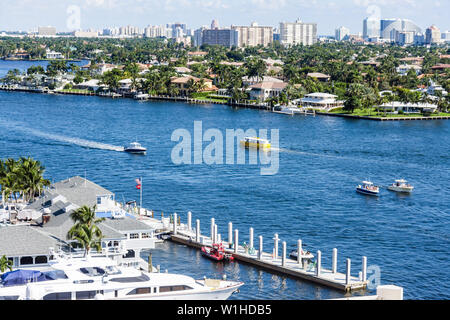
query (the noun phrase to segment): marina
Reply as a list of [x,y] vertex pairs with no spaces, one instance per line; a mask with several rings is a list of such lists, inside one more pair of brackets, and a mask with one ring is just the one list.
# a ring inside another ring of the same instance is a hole
[[[307,248],[316,256],[320,248],[323,268],[331,269],[333,247],[339,250],[338,261],[339,271],[345,274],[346,258],[351,258],[351,276],[358,278],[363,256],[368,256],[368,266],[375,265],[381,268],[381,283],[403,286],[405,298],[423,298],[446,297],[447,284],[438,285],[439,280],[446,276],[444,244],[448,243],[445,205],[449,195],[445,190],[438,201],[429,198],[435,187],[446,190],[442,184],[448,174],[446,153],[448,125],[444,122],[391,123],[382,136],[376,133],[384,128],[381,122],[359,123],[343,118],[321,117],[275,117],[267,111],[239,109],[235,110],[219,105],[190,105],[180,102],[169,103],[157,101],[141,103],[128,99],[103,99],[96,97],[71,96],[0,92],[3,105],[0,126],[3,139],[0,143],[1,159],[20,156],[20,150],[29,150],[30,155],[44,163],[49,176],[58,181],[78,173],[107,188],[118,192],[117,197],[121,202],[139,198],[133,179],[143,176],[144,185],[143,207],[165,214],[190,210],[202,221],[202,234],[209,234],[209,219],[214,216],[218,226],[224,228],[230,220],[240,232],[239,238],[247,240],[250,225],[263,237],[265,251],[270,255],[275,231],[286,244],[287,253],[296,248],[298,237],[308,244]],[[196,165],[188,169],[170,163],[171,133],[179,127],[191,130],[193,121],[204,118],[204,128],[280,128],[280,147],[286,151],[280,153],[280,174],[261,178],[258,166],[218,166]],[[197,279],[202,277],[221,278],[223,274],[245,283],[236,299],[252,298],[293,299],[340,298],[344,292],[311,282],[269,273],[244,263],[231,263],[222,267],[201,256],[200,250],[164,242],[153,249],[153,259],[171,272],[187,273]],[[353,187],[367,176],[376,182],[390,183],[396,177],[407,177],[416,188],[410,196],[391,192],[383,194],[382,201],[356,194]],[[151,150],[151,156],[135,157],[123,152],[116,152],[92,141],[115,146],[123,146],[135,139],[138,130],[140,143]],[[80,146],[75,139],[55,140],[56,136],[84,139]],[[418,256],[433,262],[425,268]],[[418,241],[424,244],[420,250],[413,245]],[[437,139],[442,142],[439,146],[428,142]],[[417,277],[410,274],[411,267],[417,271]],[[427,149],[427,157],[417,150]],[[37,136],[38,130],[49,134]],[[430,181],[438,182],[431,189]],[[36,129],[35,120],[42,124]],[[95,125],[89,122],[97,118]],[[66,116],[71,109],[71,118]],[[21,117],[24,112],[30,117]]]

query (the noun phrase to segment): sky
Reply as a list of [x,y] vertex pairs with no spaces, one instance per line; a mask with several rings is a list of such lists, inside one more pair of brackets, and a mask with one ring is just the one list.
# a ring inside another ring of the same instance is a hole
[[106,27],[131,25],[141,27],[177,22],[186,23],[188,27],[195,29],[203,25],[210,25],[213,19],[217,19],[221,28],[233,25],[249,25],[254,21],[261,25],[278,27],[280,22],[293,22],[300,17],[301,21],[318,23],[318,35],[333,35],[336,28],[342,26],[348,27],[353,35],[362,32],[362,20],[369,16],[377,16],[383,18],[400,18],[411,19],[424,30],[434,24],[443,31],[450,30],[450,0],[445,0],[12,0],[0,0],[0,30],[11,31],[16,30],[29,31],[41,26],[55,26],[58,32],[71,31],[75,29],[102,29]]

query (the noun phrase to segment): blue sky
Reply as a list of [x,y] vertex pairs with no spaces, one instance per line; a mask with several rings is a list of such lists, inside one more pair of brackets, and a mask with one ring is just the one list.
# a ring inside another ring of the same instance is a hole
[[334,34],[335,28],[342,25],[350,28],[352,33],[362,32],[362,20],[369,15],[378,15],[384,18],[392,18],[396,17],[411,19],[423,29],[435,23],[442,31],[450,30],[450,0],[444,0],[13,0],[0,0],[0,30],[29,30],[41,25],[49,25],[56,26],[58,31],[69,31],[71,6],[78,6],[80,14],[80,25],[82,29],[94,28],[99,29],[110,26],[133,25],[143,27],[150,24],[154,25],[172,22],[183,22],[193,29],[204,25],[209,25],[214,18],[219,21],[220,26],[239,25],[248,25],[253,21],[257,21],[261,25],[278,26],[280,21],[293,21],[299,17],[306,22],[318,22],[318,34]]

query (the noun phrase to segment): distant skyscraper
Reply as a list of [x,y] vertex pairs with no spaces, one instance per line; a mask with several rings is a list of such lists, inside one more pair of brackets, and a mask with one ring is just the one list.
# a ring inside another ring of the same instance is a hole
[[256,23],[252,23],[252,26],[232,26],[231,29],[238,31],[238,47],[251,46],[255,46],[260,45],[267,46],[273,42],[273,28],[269,26],[260,26]]
[[317,41],[317,23],[304,23],[299,19],[294,23],[280,22],[280,35],[281,43],[286,46],[299,44],[308,45],[314,45]]
[[228,29],[209,29],[202,27],[201,29],[197,29],[194,33],[194,46],[209,45],[219,45],[223,46],[228,47],[238,46],[239,34],[238,30]]
[[215,19],[214,19],[211,24],[211,29],[219,29],[219,24],[217,20]]
[[381,38],[390,40],[395,42],[395,32],[400,32],[411,31],[415,33],[421,33],[422,31],[420,27],[419,27],[410,20],[404,19],[382,19],[380,25],[380,34]]
[[45,26],[43,27],[38,27],[38,33],[39,35],[48,36],[56,35],[56,28],[54,27],[49,26]]
[[442,41],[446,42],[450,42],[450,31],[446,31],[441,33],[441,37]]
[[343,26],[341,26],[341,27],[335,30],[335,38],[337,41],[341,41],[347,36],[350,34],[350,30],[347,28]]
[[441,41],[441,34],[440,29],[439,29],[434,25],[430,26],[432,27],[427,28],[426,32],[425,37],[426,44],[433,44],[440,43]]
[[368,17],[369,18],[364,19],[363,24],[363,35],[364,39],[377,38],[381,37],[380,36],[380,19]]

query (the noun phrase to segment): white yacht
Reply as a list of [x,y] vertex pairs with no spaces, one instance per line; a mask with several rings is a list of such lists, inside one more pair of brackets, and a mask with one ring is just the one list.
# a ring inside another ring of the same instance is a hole
[[393,185],[388,186],[388,190],[394,191],[396,192],[409,193],[413,191],[414,187],[408,184],[406,180],[401,179],[399,180],[395,180],[395,183],[391,184]]
[[243,282],[210,279],[196,280],[188,276],[176,274],[162,273],[147,273],[131,267],[120,266],[114,261],[105,257],[95,257],[89,256],[81,258],[75,258],[61,255],[50,261],[48,266],[34,269],[21,269],[5,273],[1,276],[0,291],[0,300],[167,300],[226,300],[242,286]]
[[361,184],[356,187],[356,191],[359,193],[367,195],[376,196],[380,195],[379,194],[379,187],[374,185],[372,182],[368,181],[363,181],[362,184]]
[[143,147],[140,143],[136,142],[133,142],[129,144],[129,146],[124,147],[124,151],[129,153],[138,154],[146,154],[147,149]]

